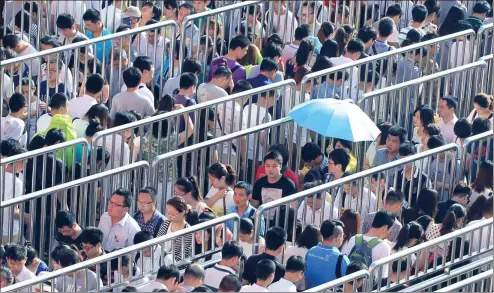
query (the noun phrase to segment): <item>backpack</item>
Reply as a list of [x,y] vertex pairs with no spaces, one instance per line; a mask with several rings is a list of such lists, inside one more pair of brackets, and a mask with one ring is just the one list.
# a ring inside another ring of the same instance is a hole
[[355,235],[355,244],[350,253],[349,258],[350,262],[364,263],[368,268],[372,262],[372,249],[382,241],[377,238],[375,238],[368,242],[364,240],[362,234]]

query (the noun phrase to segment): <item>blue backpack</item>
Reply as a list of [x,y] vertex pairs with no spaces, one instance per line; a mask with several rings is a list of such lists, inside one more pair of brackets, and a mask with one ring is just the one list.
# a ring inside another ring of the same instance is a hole
[[370,242],[365,241],[362,234],[355,235],[355,244],[350,253],[349,258],[350,262],[362,263],[369,267],[372,263],[372,249],[382,241],[381,239],[375,238],[369,241]]

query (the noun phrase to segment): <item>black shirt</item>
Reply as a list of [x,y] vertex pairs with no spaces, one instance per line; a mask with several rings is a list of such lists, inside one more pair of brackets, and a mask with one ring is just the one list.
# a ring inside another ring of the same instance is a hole
[[[425,189],[428,185],[429,180],[427,176],[424,172],[420,172],[421,178],[420,178],[417,173],[417,177],[413,177],[413,183],[413,187],[411,193],[411,197],[410,201],[408,205],[409,207],[413,207],[414,206],[418,196],[418,188],[419,180],[421,185],[420,190]],[[404,193],[406,201],[408,202],[410,193],[410,181],[412,181],[412,180],[407,180],[407,178],[405,178],[405,185],[403,189],[402,186],[402,182],[404,174],[404,170],[402,170],[397,173],[397,175],[396,190],[400,190]]]
[[73,239],[69,236],[65,236],[61,233],[59,231],[55,231],[55,240],[61,245],[67,245],[69,246],[74,245],[80,250],[82,250],[82,244],[80,235],[75,239]]
[[436,214],[435,221],[437,223],[442,223],[448,211],[451,206],[457,203],[456,201],[449,199],[449,200],[438,203],[438,209]]
[[243,273],[241,278],[247,280],[251,284],[256,283],[256,268],[258,263],[262,260],[268,259],[274,261],[276,265],[275,277],[273,283],[281,279],[285,274],[285,267],[281,264],[277,262],[275,257],[265,253],[261,253],[263,254],[253,255],[249,257],[245,264]]
[[253,191],[253,199],[259,201],[261,204],[279,199],[296,193],[297,191],[295,183],[291,180],[283,175],[276,183],[269,183],[267,175],[261,178],[254,184]]

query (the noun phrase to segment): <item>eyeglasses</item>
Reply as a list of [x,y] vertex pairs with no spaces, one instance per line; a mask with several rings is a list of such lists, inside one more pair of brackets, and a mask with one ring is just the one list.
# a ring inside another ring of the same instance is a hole
[[95,247],[93,246],[86,246],[82,245],[82,249],[85,251],[88,251],[92,249],[93,248]]
[[121,205],[114,202],[110,200],[109,203],[109,207],[110,205],[113,206],[120,207],[124,207],[124,205]]

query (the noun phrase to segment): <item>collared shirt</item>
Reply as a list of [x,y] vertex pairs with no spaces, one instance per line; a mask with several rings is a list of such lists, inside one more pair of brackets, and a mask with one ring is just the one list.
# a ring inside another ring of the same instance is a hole
[[83,96],[73,99],[70,100],[68,104],[68,114],[73,118],[78,118],[83,119],[90,108],[94,105],[98,103],[95,98],[86,94],[83,95]]
[[[240,218],[251,218],[255,217],[256,213],[257,210],[249,203],[247,208],[241,216],[240,214]],[[227,210],[227,214],[236,213],[238,213],[238,207],[235,205],[231,205]],[[261,220],[261,227],[260,236],[264,235],[265,224],[264,223],[264,218],[262,215]],[[234,225],[233,221],[230,221],[226,223],[227,228],[231,231],[233,232]]]
[[[398,160],[400,157],[398,153],[394,157],[390,158],[388,157],[388,153],[387,148],[384,148],[377,151],[374,158],[373,167],[376,167],[391,162]],[[388,177],[389,183],[394,182],[391,180],[393,180],[395,172],[400,170],[401,168],[398,168],[398,167],[388,171]]]
[[[320,243],[308,251],[305,257],[307,268],[305,275],[307,288],[312,288],[333,280],[337,278],[336,274],[338,258],[341,253],[338,248],[331,246],[327,246]],[[341,276],[345,276],[347,267],[351,263],[346,255],[342,258],[340,270]]]
[[[323,207],[313,212],[312,206],[306,205],[305,225],[309,225],[312,224],[318,226],[325,220],[332,219],[338,219],[338,210],[336,204],[331,211],[331,204],[327,202],[324,203],[324,211],[322,216],[322,213]],[[303,217],[304,205],[301,205],[298,210],[297,215],[297,220],[303,221]],[[311,220],[314,213],[314,221]],[[321,222],[321,217],[323,218]]]
[[364,218],[370,213],[377,211],[377,201],[376,197],[373,192],[366,187],[362,188],[362,193],[357,194],[354,198],[351,194],[342,193],[337,195],[334,201],[334,206],[338,208],[351,209],[360,213],[361,217]]
[[218,264],[217,264],[213,267],[205,270],[204,285],[216,290],[219,288],[220,283],[224,276],[232,274],[236,274],[236,272],[231,268]]
[[[96,51],[96,56],[99,61],[103,64],[109,63],[110,53],[112,49],[112,40],[108,40],[103,42],[99,42],[94,45],[93,46],[93,50]],[[101,36],[106,36],[111,34],[111,32],[105,28],[104,27],[101,33]],[[90,39],[91,39],[95,38],[93,34],[88,30],[86,30],[86,36]]]
[[[144,217],[142,213],[141,212],[137,212],[134,216],[134,218],[137,222],[142,231],[148,231],[153,235],[158,232],[160,224],[167,218],[162,214],[157,210],[156,209],[153,215],[149,221],[145,222],[144,221]],[[162,219],[163,221],[158,221],[160,220],[158,219]]]
[[128,213],[118,222],[114,225],[112,225],[112,220],[106,211],[101,217],[98,227],[104,234],[103,244],[103,248],[107,251],[112,251],[116,249],[127,247],[133,245],[134,235],[141,230],[138,224]]
[[447,144],[452,143],[454,143],[456,139],[456,136],[454,132],[454,126],[458,119],[456,115],[455,114],[453,118],[450,122],[446,123],[444,121],[441,117],[437,124],[440,130],[441,134],[445,140]]

